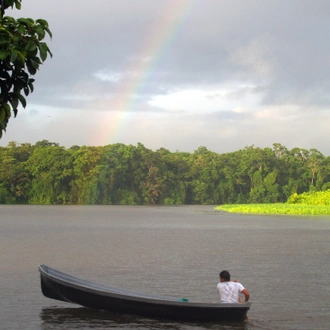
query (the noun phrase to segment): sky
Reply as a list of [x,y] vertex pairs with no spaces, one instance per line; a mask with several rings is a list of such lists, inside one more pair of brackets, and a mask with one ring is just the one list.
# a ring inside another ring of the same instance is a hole
[[318,150],[326,156],[330,155],[329,131],[330,123],[330,1],[324,0],[119,0],[22,0],[22,10],[6,10],[6,16],[41,18],[48,20],[53,39],[46,39],[54,58],[48,58],[35,76],[35,90],[27,99],[27,107],[20,109],[16,118],[11,118],[0,144],[6,147],[11,140],[20,143],[35,143],[42,140],[58,143],[62,146],[101,146],[117,143],[136,145],[140,143],[153,150],[165,148],[173,152],[182,151],[192,152],[201,146],[218,153],[232,152],[251,146],[263,148],[279,143],[290,149],[297,147]]

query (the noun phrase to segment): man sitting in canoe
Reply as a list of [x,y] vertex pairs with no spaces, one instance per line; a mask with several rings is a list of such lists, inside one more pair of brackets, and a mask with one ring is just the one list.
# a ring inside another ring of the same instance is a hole
[[237,303],[241,302],[240,299],[240,293],[242,293],[245,297],[245,302],[247,302],[248,301],[250,296],[248,291],[244,288],[242,284],[239,283],[234,281],[230,281],[230,273],[225,270],[220,273],[220,283],[218,283],[217,288],[218,291],[220,295],[220,302],[225,303]]

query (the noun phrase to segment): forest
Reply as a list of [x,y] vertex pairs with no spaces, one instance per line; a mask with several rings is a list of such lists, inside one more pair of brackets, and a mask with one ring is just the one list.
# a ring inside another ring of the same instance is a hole
[[315,191],[323,191],[330,188],[330,158],[315,149],[294,148],[290,150],[278,143],[273,144],[272,148],[260,148],[252,145],[238,151],[221,154],[213,152],[202,146],[193,152],[172,152],[163,148],[152,151],[139,142],[136,146],[117,143],[104,146],[74,146],[66,148],[56,143],[43,140],[34,144],[10,142],[7,147],[0,147],[0,204],[101,204],[108,205],[197,204],[221,205],[226,204],[273,203],[286,202],[292,194]]

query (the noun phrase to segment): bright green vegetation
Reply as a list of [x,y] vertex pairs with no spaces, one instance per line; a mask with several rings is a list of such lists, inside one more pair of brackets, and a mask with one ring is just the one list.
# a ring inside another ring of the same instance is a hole
[[323,191],[305,192],[301,194],[294,193],[294,194],[289,197],[288,202],[290,204],[304,204],[322,206],[329,206],[330,208],[330,188],[329,190]]
[[263,214],[278,214],[301,215],[330,215],[330,190],[325,191],[313,192],[305,192],[299,195],[300,194],[295,193],[290,196],[287,203],[261,204],[248,204],[224,205],[214,208],[217,210],[222,210],[233,213],[240,213]]
[[231,213],[260,214],[266,214],[289,215],[330,215],[330,206],[295,204],[275,203],[273,204],[250,204],[224,205],[214,208],[217,210],[223,210]]
[[204,147],[200,147],[192,153],[184,152],[172,152],[163,148],[154,151],[147,148],[142,144],[132,145],[116,144],[101,146],[74,146],[66,148],[56,143],[45,140],[35,144],[10,142],[7,147],[0,147],[0,204],[117,204],[134,205],[156,204],[160,205],[197,204],[219,205],[232,204],[264,204],[285,203],[289,200],[297,202],[306,200],[304,193],[325,191],[330,188],[330,159],[314,149],[308,150],[297,148],[290,150],[279,144],[274,144],[272,148],[258,148],[251,146],[235,152],[220,154],[211,151]]

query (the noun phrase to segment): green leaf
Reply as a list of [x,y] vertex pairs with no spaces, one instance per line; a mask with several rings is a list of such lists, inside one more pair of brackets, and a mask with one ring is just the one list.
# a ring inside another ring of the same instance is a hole
[[24,90],[25,97],[26,96],[28,96],[30,92],[29,88],[27,86],[26,87],[25,86],[23,90]]
[[0,123],[1,123],[5,120],[6,116],[6,112],[4,108],[2,106],[0,109]]
[[25,25],[20,24],[17,28],[17,31],[21,34],[25,34],[26,33],[26,29]]
[[28,85],[30,89],[31,93],[32,92],[34,91],[34,86],[33,85],[34,79],[30,79],[28,83]]
[[14,93],[20,93],[21,89],[25,87],[26,86],[26,82],[22,79],[16,79],[16,81],[14,83]]
[[38,69],[40,64],[41,64],[41,62],[39,58],[37,57],[32,58],[34,59],[30,59],[30,61],[32,65],[35,69]]
[[38,23],[44,27],[47,27],[48,26],[48,22],[44,19],[38,19],[37,18],[36,23]]
[[21,1],[23,0],[15,0],[15,5],[16,9],[20,10],[21,8]]
[[31,40],[30,40],[26,46],[27,47],[25,47],[28,52],[33,52],[37,47],[36,42],[35,42]]
[[11,117],[11,110],[9,104],[5,104],[3,107],[5,110],[7,118]]
[[38,25],[34,27],[34,32],[38,35],[38,39],[41,40],[45,37],[45,32],[44,28],[40,25]]
[[[38,54],[38,47],[37,47],[32,51],[28,52],[27,57],[30,58],[36,57]],[[37,44],[39,43],[37,42],[36,42]]]
[[8,37],[12,37],[11,33],[8,31],[9,30],[0,25],[0,36],[3,38],[7,38],[8,40]]
[[[3,20],[3,25],[9,24],[11,25],[15,24],[16,20],[12,17],[8,16],[4,16],[6,17],[3,17],[2,22]],[[9,34],[9,31],[8,32]]]
[[26,101],[24,97],[20,94],[16,94],[17,96],[17,97],[24,108],[26,107]]
[[17,50],[15,49],[13,49],[11,53],[10,61],[13,63],[16,61],[18,54]]
[[34,23],[34,21],[30,18],[19,18],[18,17],[17,22],[23,24],[28,28],[30,28]]
[[35,75],[37,71],[35,67],[31,64],[31,61],[27,61],[26,64],[28,71],[31,75]]
[[4,60],[8,57],[9,53],[8,51],[4,50],[0,50],[0,60]]
[[13,111],[15,108],[16,110],[18,106],[18,102],[19,102],[17,97],[14,95],[11,97],[10,104],[12,105]]
[[18,59],[21,65],[22,63],[22,66],[25,62],[25,56],[19,51],[17,51]]
[[40,43],[39,47],[41,60],[44,61],[46,60],[47,56],[48,47],[46,43]]
[[44,27],[45,31],[47,31],[47,32],[50,37],[51,39],[52,37],[52,33],[49,29],[48,27]]
[[52,58],[53,56],[53,55],[49,48],[48,49],[48,53],[49,53]]

